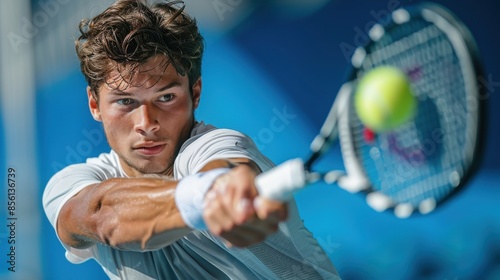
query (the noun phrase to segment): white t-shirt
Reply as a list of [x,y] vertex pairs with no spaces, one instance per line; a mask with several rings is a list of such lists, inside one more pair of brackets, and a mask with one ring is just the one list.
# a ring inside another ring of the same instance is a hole
[[[143,252],[121,251],[99,243],[85,249],[76,249],[63,244],[66,250],[66,258],[73,263],[80,263],[92,258],[100,264],[110,279],[340,279],[332,263],[308,230],[304,226],[294,201],[291,201],[288,220],[280,224],[278,232],[268,237],[265,241],[247,248],[227,248],[221,240],[206,231],[194,231],[175,242],[159,250]],[[264,172],[273,166],[272,162],[262,155],[249,137],[234,130],[220,129],[199,122],[193,130],[190,137],[182,146],[174,164],[174,178],[179,179],[190,174],[194,174],[208,162],[218,158],[251,158]],[[95,158],[89,158],[86,163],[71,165],[55,174],[48,183],[43,196],[43,205],[48,218],[54,228],[61,208],[68,200],[86,186],[112,178],[127,177],[122,168],[117,154],[112,151]]]

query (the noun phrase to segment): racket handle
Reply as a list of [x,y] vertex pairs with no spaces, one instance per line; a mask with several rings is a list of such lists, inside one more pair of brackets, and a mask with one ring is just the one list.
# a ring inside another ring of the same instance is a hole
[[285,202],[291,200],[295,193],[306,185],[305,170],[302,159],[291,159],[277,166],[272,169],[261,174],[256,177],[255,182],[259,195],[267,199],[281,201]]

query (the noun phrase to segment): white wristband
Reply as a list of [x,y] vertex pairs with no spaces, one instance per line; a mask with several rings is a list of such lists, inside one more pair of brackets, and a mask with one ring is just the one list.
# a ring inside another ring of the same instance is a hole
[[210,188],[217,177],[229,171],[229,168],[220,168],[184,177],[178,183],[175,192],[175,203],[186,225],[193,229],[206,230],[207,228],[203,219],[203,203],[205,195],[209,188]]

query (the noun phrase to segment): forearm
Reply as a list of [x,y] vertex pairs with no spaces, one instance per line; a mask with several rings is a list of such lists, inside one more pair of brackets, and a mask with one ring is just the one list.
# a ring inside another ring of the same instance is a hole
[[96,242],[104,243],[119,249],[139,251],[151,250],[163,247],[171,243],[190,232],[179,213],[175,204],[175,187],[177,182],[160,179],[146,178],[118,178],[104,181],[99,184],[87,187],[74,197],[68,201],[61,211],[59,218],[58,231],[62,241],[71,246],[79,248],[86,247]]
[[[86,187],[64,205],[59,215],[57,227],[58,235],[65,244],[77,248],[85,248],[97,242],[124,250],[143,251],[161,248],[175,241],[189,233],[192,229],[188,227],[176,204],[176,193],[177,181],[152,178],[117,178],[107,180],[95,185]],[[220,159],[209,162],[199,172],[204,172],[219,168],[230,168],[241,164],[250,166],[256,173],[261,172],[256,164],[245,158]]]

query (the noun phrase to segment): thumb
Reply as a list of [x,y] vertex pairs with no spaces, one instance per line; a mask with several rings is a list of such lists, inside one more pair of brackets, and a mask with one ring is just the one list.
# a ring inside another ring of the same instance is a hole
[[254,215],[254,209],[250,199],[244,197],[239,200],[236,206],[236,221],[239,225],[243,223]]

